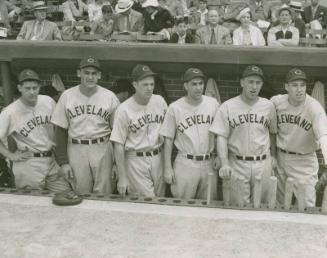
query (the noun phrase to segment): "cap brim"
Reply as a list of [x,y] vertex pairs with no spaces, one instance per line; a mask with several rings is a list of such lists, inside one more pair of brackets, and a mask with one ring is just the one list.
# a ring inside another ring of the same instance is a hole
[[185,77],[184,82],[188,82],[195,78],[201,78],[205,80],[206,78],[206,76],[204,75],[195,75],[188,78],[186,78]]
[[41,80],[37,78],[25,78],[21,80],[20,79],[19,83],[26,81],[36,81],[41,82]]
[[251,76],[258,76],[262,78],[263,79],[264,79],[264,75],[263,74],[252,72],[254,73],[249,73],[242,76],[242,78],[245,78]]
[[135,76],[133,79],[133,81],[138,81],[143,79],[147,77],[155,76],[158,74],[151,72],[147,72],[149,73],[146,73],[136,78]]
[[307,78],[306,78],[302,76],[297,76],[299,77],[294,77],[288,80],[287,82],[291,82],[297,80],[302,80],[307,81]]

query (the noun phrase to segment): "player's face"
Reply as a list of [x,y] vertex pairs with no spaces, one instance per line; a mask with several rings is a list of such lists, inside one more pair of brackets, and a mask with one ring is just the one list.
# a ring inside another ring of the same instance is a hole
[[88,88],[94,88],[97,84],[98,81],[101,77],[101,73],[97,68],[93,67],[86,67],[79,70],[78,71],[77,76],[80,77],[82,86]]
[[285,84],[285,88],[288,93],[288,96],[290,103],[299,104],[305,101],[306,91],[306,81],[302,80],[296,80]]
[[39,93],[40,87],[40,85],[38,81],[32,81],[26,80],[28,81],[23,81],[22,83],[18,85],[18,89],[21,94],[21,99],[25,104],[33,106],[35,105],[37,101],[37,97]]
[[133,85],[135,89],[135,95],[141,99],[146,100],[150,99],[153,93],[153,92],[155,85],[155,81],[153,76],[148,76],[150,77],[146,77],[136,82],[133,82]]
[[289,24],[291,20],[291,16],[289,11],[288,10],[284,10],[280,12],[279,19],[281,24],[287,25]]
[[257,98],[260,91],[263,85],[263,81],[261,77],[256,75],[252,75],[241,79],[242,94],[246,99],[250,100],[254,100]]
[[189,81],[184,83],[185,90],[187,91],[187,96],[194,100],[199,100],[202,98],[204,87],[204,82],[203,78],[199,77],[197,78],[195,78]]
[[210,25],[217,25],[219,20],[219,16],[217,11],[215,10],[210,10],[208,13],[208,21]]

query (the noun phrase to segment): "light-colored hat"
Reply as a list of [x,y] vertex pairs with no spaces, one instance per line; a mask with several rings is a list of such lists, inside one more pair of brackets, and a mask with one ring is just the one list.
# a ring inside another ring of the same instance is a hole
[[48,8],[45,3],[44,1],[35,1],[32,6],[33,10],[44,10]]
[[285,4],[283,4],[278,11],[278,15],[280,15],[280,13],[284,10],[288,10],[291,15],[293,11],[293,9],[291,7]]
[[234,18],[239,21],[242,17],[244,14],[252,12],[251,11],[249,7],[247,7],[243,9],[239,12],[239,14]]
[[304,11],[302,3],[297,1],[292,1],[290,2],[290,6],[294,11],[298,11],[302,12]]
[[131,0],[119,0],[115,7],[115,8],[116,13],[122,13],[128,10],[132,7],[134,2]]
[[146,0],[142,5],[143,9],[144,8],[151,6],[154,7],[158,7],[159,5],[158,1],[156,0]]

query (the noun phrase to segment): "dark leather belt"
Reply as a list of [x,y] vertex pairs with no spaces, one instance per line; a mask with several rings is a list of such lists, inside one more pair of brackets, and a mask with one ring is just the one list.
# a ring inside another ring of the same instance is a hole
[[52,151],[47,151],[45,152],[33,153],[33,156],[36,157],[50,157],[54,154],[53,153]]
[[188,159],[199,161],[202,161],[207,160],[213,156],[212,152],[211,154],[199,155],[195,155],[187,154],[186,157]]
[[159,147],[159,148],[151,150],[151,151],[140,152],[136,152],[136,156],[140,157],[153,156],[157,155],[161,152],[162,148],[162,146]]
[[238,160],[251,161],[257,161],[264,160],[268,157],[267,156],[265,153],[264,155],[258,156],[242,156],[236,155],[236,157]]
[[108,135],[106,136],[94,139],[76,139],[72,138],[71,141],[71,143],[76,144],[82,144],[87,145],[100,143],[105,142],[105,140],[111,135]]
[[287,151],[283,149],[279,148],[281,152],[288,154],[297,155],[303,155],[303,154],[295,152]]

